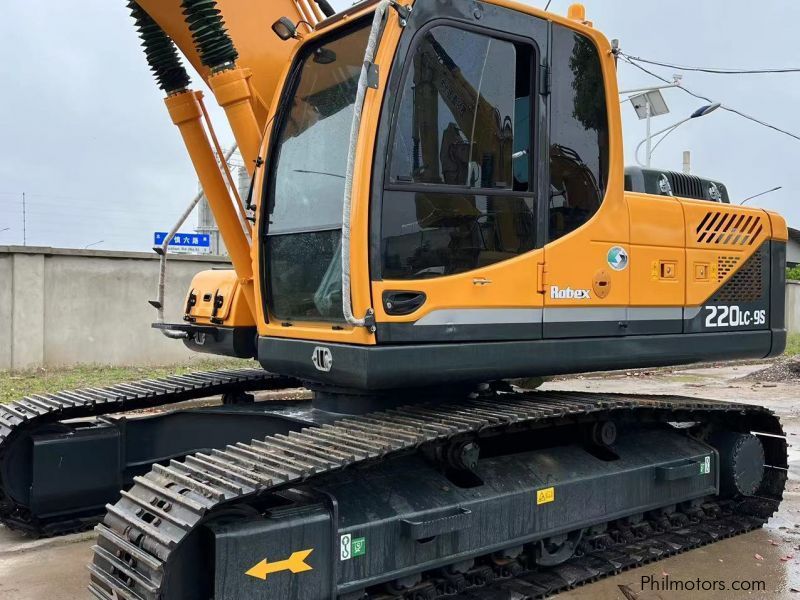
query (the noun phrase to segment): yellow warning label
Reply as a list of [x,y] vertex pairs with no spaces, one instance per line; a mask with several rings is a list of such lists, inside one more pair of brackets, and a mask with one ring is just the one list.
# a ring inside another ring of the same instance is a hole
[[543,489],[537,491],[537,505],[541,505],[553,502],[555,501],[555,488],[553,487]]

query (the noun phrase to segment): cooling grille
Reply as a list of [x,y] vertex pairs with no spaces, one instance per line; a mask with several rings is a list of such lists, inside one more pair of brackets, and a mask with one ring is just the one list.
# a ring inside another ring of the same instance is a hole
[[724,281],[735,270],[741,259],[737,256],[719,256],[717,260],[717,280],[720,282]]
[[733,303],[756,302],[762,299],[764,291],[763,273],[764,265],[764,257],[762,252],[756,252],[732,277],[714,297],[714,301],[721,303]]
[[674,195],[680,197],[702,199],[706,198],[703,188],[703,180],[697,176],[687,175],[681,173],[671,172],[669,175]]
[[758,238],[763,229],[762,217],[758,215],[733,212],[709,211],[696,229],[698,243],[712,245],[730,245],[741,246],[752,245]]

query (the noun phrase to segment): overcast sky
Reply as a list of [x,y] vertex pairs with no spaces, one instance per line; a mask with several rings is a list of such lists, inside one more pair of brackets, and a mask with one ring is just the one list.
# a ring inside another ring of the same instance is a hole
[[[22,192],[27,196],[27,244],[81,248],[102,240],[98,248],[144,250],[152,245],[152,231],[168,229],[197,190],[196,177],[144,61],[124,0],[83,0],[79,7],[50,0],[5,1],[0,27],[1,79],[0,116],[0,245],[23,243]],[[586,0],[588,16],[609,38],[618,38],[627,54],[681,64],[736,68],[800,67],[796,46],[796,23],[800,21],[800,3],[775,0],[755,4],[741,0]],[[726,182],[735,200],[781,185],[784,189],[755,202],[783,213],[794,227],[800,227],[800,207],[795,196],[800,142],[721,110],[681,127],[659,147],[653,162],[662,167],[680,171],[683,149],[693,152],[693,172]],[[685,86],[800,135],[800,74],[747,76],[719,76],[687,72]],[[654,130],[666,127],[705,104],[676,89],[665,92],[672,114],[654,119]],[[623,106],[627,162],[633,163],[633,149],[644,136],[644,127],[629,104]],[[654,84],[652,79],[627,65],[620,65],[622,89]],[[569,1],[554,0],[550,9],[564,14]],[[669,79],[673,69],[654,68]],[[225,129],[217,110],[218,129]],[[338,9],[350,3],[333,1]]]

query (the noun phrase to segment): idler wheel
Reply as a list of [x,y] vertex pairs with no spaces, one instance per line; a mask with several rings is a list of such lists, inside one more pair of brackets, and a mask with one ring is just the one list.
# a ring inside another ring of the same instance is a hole
[[731,432],[720,432],[711,436],[710,443],[718,450],[720,457],[720,488],[723,496],[753,496],[759,488],[764,476],[765,466],[765,456],[763,446],[759,438],[751,434],[746,434]]

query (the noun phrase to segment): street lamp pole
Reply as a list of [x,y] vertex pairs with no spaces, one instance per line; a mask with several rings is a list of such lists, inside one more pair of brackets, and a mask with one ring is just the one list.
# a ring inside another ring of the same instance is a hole
[[[629,95],[629,99],[636,104],[636,99],[643,99],[645,112],[643,119],[646,120],[647,142],[647,167],[650,167],[650,159],[652,152],[652,137],[651,133],[652,125],[652,118],[670,112],[661,95],[661,90],[680,87],[682,76],[676,74],[672,83],[659,86],[626,90],[620,92],[621,95]],[[654,110],[653,101],[654,98],[661,101],[664,106],[660,110]]]
[[648,169],[651,167],[652,147],[651,122],[652,118],[652,109],[649,96],[645,96],[646,100],[646,139],[647,143],[646,152],[646,166]]
[[755,199],[774,192],[781,190],[784,186],[778,186],[747,198],[740,203],[740,205],[743,205],[751,200]]
[[[652,154],[655,150],[652,146],[652,140],[660,135],[665,134],[669,135],[673,131],[687,122],[707,115],[721,107],[721,103],[717,103],[705,106],[697,110],[690,116],[668,127],[651,135],[648,120],[648,128],[647,137],[639,143],[636,149],[635,157],[638,164],[643,167],[650,168],[651,164]],[[639,158],[641,147],[646,144],[647,150],[646,164],[643,164]]]

